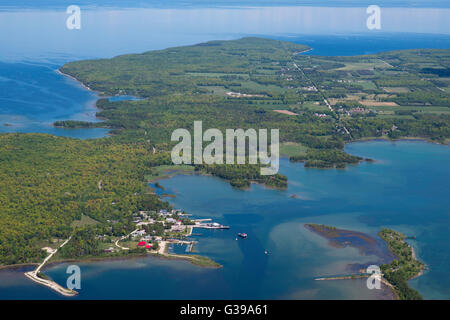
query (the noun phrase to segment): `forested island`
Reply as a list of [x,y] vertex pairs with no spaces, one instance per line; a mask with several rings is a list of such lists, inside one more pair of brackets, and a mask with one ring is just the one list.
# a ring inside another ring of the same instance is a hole
[[[378,234],[380,238],[385,241],[390,251],[389,263],[384,263],[379,266],[384,280],[394,291],[397,297],[402,300],[422,300],[423,298],[418,291],[408,285],[407,281],[415,277],[420,276],[425,268],[425,264],[416,258],[412,247],[405,241],[406,237],[405,235],[392,229],[382,228]],[[375,254],[383,261],[386,255],[376,244],[376,240],[368,235],[360,232],[340,229],[334,227],[321,224],[311,224],[305,224],[306,228],[316,233],[329,240],[329,244],[334,247],[341,248],[348,246],[357,247],[362,254]],[[321,278],[318,280],[329,280],[352,279],[370,276],[363,272],[358,274],[325,278]]]
[[414,249],[405,241],[406,237],[405,235],[394,230],[384,228],[377,234],[384,240],[385,240],[390,250],[394,253],[397,258],[388,264],[384,264],[380,266],[383,276],[389,283],[393,285],[400,299],[407,300],[422,300],[423,298],[417,290],[413,289],[408,285],[407,281],[413,278],[420,276],[425,268],[425,264],[417,259],[414,253]]
[[[280,129],[281,147],[293,161],[304,161],[307,168],[342,168],[364,160],[343,151],[345,143],[366,138],[387,138],[418,137],[442,143],[449,140],[449,97],[450,79],[445,77],[450,55],[450,50],[410,50],[351,57],[322,57],[299,54],[309,47],[287,42],[255,38],[246,38],[232,41],[213,41],[196,45],[122,56],[115,58],[72,62],[61,67],[61,72],[77,79],[90,88],[105,96],[130,95],[147,99],[131,101],[109,101],[106,97],[97,101],[101,122],[59,121],[54,125],[67,128],[102,127],[111,129],[111,137],[91,140],[80,140],[41,134],[0,134],[0,266],[39,262],[46,257],[45,247],[54,248],[72,235],[72,239],[54,259],[76,259],[141,254],[147,251],[134,247],[127,251],[110,251],[111,243],[133,231],[136,225],[135,221],[140,212],[157,212],[174,209],[148,189],[147,182],[166,174],[161,169],[173,165],[169,154],[174,144],[170,141],[171,132],[179,127],[192,130],[194,121],[201,120],[205,128]],[[260,165],[212,165],[178,166],[186,171],[219,176],[238,189],[248,188],[251,183],[260,183],[270,187],[284,189],[288,182],[284,175],[261,176]]]

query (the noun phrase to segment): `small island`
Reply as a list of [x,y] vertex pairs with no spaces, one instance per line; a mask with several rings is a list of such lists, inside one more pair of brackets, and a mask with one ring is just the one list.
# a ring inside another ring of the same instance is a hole
[[328,226],[321,224],[305,224],[305,228],[320,235],[328,240],[329,245],[336,248],[343,248],[349,246],[358,249],[361,254],[366,255],[375,255],[384,263],[392,261],[395,257],[385,244],[379,240],[364,233],[356,231],[340,229],[332,226]]
[[[425,264],[417,259],[415,255],[414,250],[405,240],[407,237],[403,234],[391,229],[383,228],[378,234],[381,239],[385,241],[390,252],[390,256],[394,257],[390,263],[384,263],[380,265],[382,276],[382,282],[391,288],[398,299],[403,300],[422,300],[423,298],[419,292],[409,286],[407,281],[413,278],[420,276],[425,268]],[[374,250],[376,243],[375,239],[363,233],[354,231],[339,229],[333,226],[329,226],[321,224],[304,224],[307,229],[329,240],[329,245],[339,249],[347,246],[351,246],[359,249],[361,253],[366,254],[369,252],[379,256],[382,251]],[[316,280],[338,280],[364,278],[371,276],[367,273],[362,271],[360,273],[348,275],[316,278]]]

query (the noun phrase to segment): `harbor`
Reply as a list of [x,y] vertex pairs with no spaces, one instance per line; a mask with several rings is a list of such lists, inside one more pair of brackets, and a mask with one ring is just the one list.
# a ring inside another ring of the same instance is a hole
[[[129,250],[134,247],[145,249],[148,254],[156,253],[160,255],[168,256],[172,257],[177,256],[185,256],[185,253],[192,253],[194,245],[199,241],[193,240],[188,240],[188,237],[198,236],[202,233],[193,233],[193,229],[225,230],[231,228],[216,222],[213,222],[211,218],[191,219],[192,214],[186,213],[179,209],[172,209],[170,210],[162,209],[158,211],[141,211],[135,214],[133,219],[136,229],[128,234],[116,239],[114,243],[116,248],[110,248],[106,252],[113,252],[119,250]],[[175,245],[186,246],[184,253],[169,253],[169,249],[173,251]],[[119,245],[122,240],[125,245]]]

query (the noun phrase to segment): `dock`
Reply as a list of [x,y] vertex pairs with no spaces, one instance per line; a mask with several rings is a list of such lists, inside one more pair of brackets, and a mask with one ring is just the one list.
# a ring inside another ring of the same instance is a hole
[[192,228],[196,228],[209,229],[230,229],[230,227],[229,226],[225,226],[221,225],[217,226],[202,224],[198,224],[200,225],[193,225]]
[[222,225],[216,222],[212,222],[212,219],[197,219],[192,221],[196,224],[192,225],[192,228],[215,229],[231,229],[229,228],[231,227]]
[[191,252],[196,241],[190,241],[175,239],[167,239],[167,244],[176,244],[187,245],[185,252]]

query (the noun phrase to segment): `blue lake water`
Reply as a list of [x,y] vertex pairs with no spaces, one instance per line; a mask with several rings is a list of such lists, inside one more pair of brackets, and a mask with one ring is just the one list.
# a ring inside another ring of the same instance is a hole
[[[448,147],[421,142],[374,142],[347,144],[350,153],[376,159],[377,163],[365,163],[342,170],[326,170],[304,169],[302,165],[281,161],[281,171],[289,177],[289,188],[285,191],[270,190],[254,184],[249,192],[236,190],[220,179],[200,176],[179,176],[160,182],[177,198],[168,198],[174,205],[200,217],[213,217],[215,221],[232,226],[231,230],[213,231],[198,231],[196,250],[223,264],[223,269],[203,269],[182,261],[170,261],[151,258],[79,264],[82,270],[82,289],[79,298],[153,298],[157,299],[208,298],[292,298],[296,299],[359,298],[375,299],[388,297],[385,292],[369,291],[362,280],[342,281],[313,281],[314,277],[346,273],[348,264],[373,262],[377,257],[363,256],[354,248],[335,249],[328,246],[325,240],[303,228],[303,224],[309,222],[323,223],[376,235],[381,226],[387,226],[417,237],[412,243],[419,257],[429,265],[429,270],[421,277],[409,282],[428,299],[450,298],[450,278],[447,273],[449,262],[450,155]],[[203,7],[184,5],[176,10],[169,6],[138,8],[118,7],[82,8],[82,30],[65,29],[65,9],[49,0],[46,5],[29,10],[7,7],[0,7],[0,132],[41,132],[78,138],[100,138],[108,133],[103,129],[68,130],[51,127],[52,121],[68,119],[96,121],[94,104],[98,95],[85,89],[75,81],[58,74],[56,70],[65,62],[80,59],[110,57],[121,54],[192,44],[213,39],[234,39],[248,35],[261,35],[310,45],[314,49],[309,54],[328,55],[350,55],[419,47],[450,48],[450,10],[433,8],[387,8],[383,12],[383,30],[370,33],[365,27],[365,8],[352,6],[339,8],[323,7]],[[61,299],[57,294],[26,279],[22,270],[0,270],[0,299],[26,298]],[[67,263],[47,268],[46,273],[60,283],[65,284]],[[236,240],[236,232],[246,232],[250,236],[245,240]],[[120,100],[134,97],[111,97]]]
[[[194,238],[199,241],[195,248],[198,254],[207,255],[223,265],[223,269],[209,269],[197,267],[183,261],[169,261],[156,258],[143,258],[121,261],[78,263],[82,271],[82,288],[78,298],[85,299],[104,298],[121,299],[244,298],[333,299],[380,299],[389,297],[384,290],[367,290],[364,280],[332,281],[313,281],[315,277],[348,273],[348,264],[377,262],[377,256],[363,256],[356,248],[335,249],[329,246],[326,240],[304,228],[304,223],[323,223],[347,229],[362,231],[375,237],[382,226],[390,227],[418,238],[410,241],[418,256],[430,267],[423,276],[409,282],[428,299],[448,299],[450,283],[448,272],[449,258],[450,192],[450,149],[445,146],[416,141],[402,141],[397,142],[373,141],[346,145],[347,152],[376,159],[376,163],[365,163],[342,170],[328,170],[306,169],[300,164],[292,164],[285,159],[281,161],[281,172],[289,177],[289,188],[284,191],[271,190],[254,184],[249,191],[236,190],[220,179],[208,176],[177,176],[160,182],[167,191],[177,196],[168,199],[175,207],[184,209],[198,217],[211,217],[216,221],[231,226],[230,230],[196,230]],[[1,271],[0,283],[5,283],[0,291],[0,298],[59,298],[56,294],[27,280],[19,271]],[[67,263],[46,268],[46,273],[61,284],[65,284]],[[236,240],[237,232],[246,232],[249,238]],[[182,246],[175,251],[183,251]]]
[[80,138],[96,138],[103,137],[109,130],[99,128],[91,129],[66,129],[53,127],[52,123],[57,120],[64,120],[69,119],[91,121],[98,121],[95,116],[96,111],[95,102],[98,98],[95,94],[85,89],[76,81],[63,76],[57,73],[58,66],[53,64],[24,62],[8,63],[0,62],[0,132],[38,132]]

